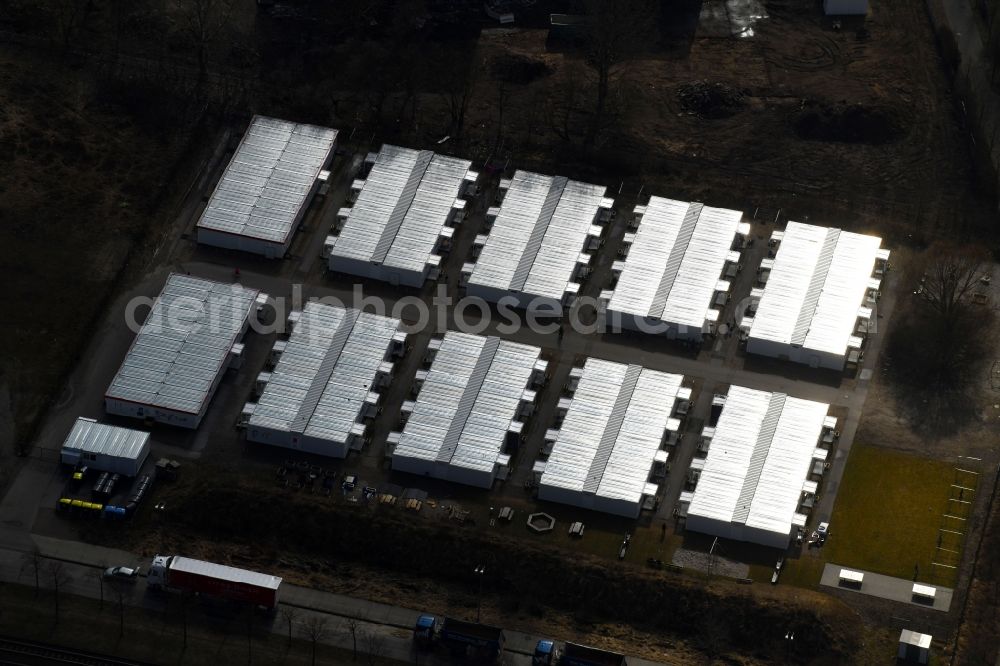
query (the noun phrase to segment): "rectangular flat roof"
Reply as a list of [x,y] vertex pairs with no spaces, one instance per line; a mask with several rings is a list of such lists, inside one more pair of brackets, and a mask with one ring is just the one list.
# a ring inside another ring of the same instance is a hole
[[266,385],[249,420],[249,425],[302,434],[327,441],[346,442],[369,393],[373,390],[380,366],[400,325],[399,320],[351,309],[346,309],[313,301],[306,304]]
[[506,436],[542,351],[537,347],[501,340],[496,337],[485,337],[449,331],[444,337],[416,399],[414,408],[401,434],[393,455],[441,462],[460,467],[487,472],[492,472],[503,447]]
[[198,227],[280,243],[287,239],[300,211],[306,204],[311,189],[334,148],[337,130],[255,115],[198,222]]
[[711,307],[713,296],[742,218],[740,211],[708,207],[700,203],[691,203],[653,196],[646,207],[608,307],[614,310],[642,317],[648,317],[679,325],[701,328]]
[[259,292],[236,284],[230,284],[179,274],[170,274],[106,393],[106,397],[182,412],[198,414],[208,398],[217,375],[224,370],[228,356],[250,315]]
[[731,386],[717,425],[687,514],[789,535],[804,483],[808,477],[817,443],[828,411],[827,404],[792,397],[782,394]]
[[766,340],[842,355],[846,353],[879,252],[881,238],[795,222],[789,222],[783,236],[749,332],[751,338]]
[[258,587],[275,590],[281,585],[282,578],[274,576],[220,564],[178,556],[173,556],[169,569],[173,570],[220,579],[232,582],[244,583]]
[[540,484],[595,494],[604,498],[638,502],[644,493],[655,455],[659,449],[684,376],[589,357],[586,362],[556,440],[541,477]]
[[82,417],[78,417],[63,444],[63,448],[78,451],[134,460],[138,458],[145,448],[151,433],[96,422],[95,420]]
[[423,270],[452,209],[471,166],[471,161],[386,144],[382,147],[331,251],[332,255],[416,271]]
[[499,211],[469,279],[471,284],[540,295],[558,300],[562,298],[590,230],[604,199],[605,187],[519,170],[514,174]]

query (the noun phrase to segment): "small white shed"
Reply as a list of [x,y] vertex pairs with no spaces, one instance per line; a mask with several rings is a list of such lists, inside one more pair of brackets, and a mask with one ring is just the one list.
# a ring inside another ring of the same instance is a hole
[[124,476],[133,477],[137,475],[150,451],[150,434],[146,432],[99,423],[93,419],[78,417],[61,450],[61,462],[70,465],[84,465],[96,470],[120,474]]
[[899,638],[898,658],[909,663],[928,664],[930,646],[933,636],[912,631],[907,629],[903,629]]
[[829,16],[854,15],[867,15],[869,8],[869,0],[824,0],[824,13]]

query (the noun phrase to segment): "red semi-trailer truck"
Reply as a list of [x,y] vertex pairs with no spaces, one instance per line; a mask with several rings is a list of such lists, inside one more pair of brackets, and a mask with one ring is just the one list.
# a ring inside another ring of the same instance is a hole
[[251,604],[271,610],[276,609],[282,578],[219,564],[174,555],[170,556],[155,555],[147,575],[147,585],[155,589],[168,589]]

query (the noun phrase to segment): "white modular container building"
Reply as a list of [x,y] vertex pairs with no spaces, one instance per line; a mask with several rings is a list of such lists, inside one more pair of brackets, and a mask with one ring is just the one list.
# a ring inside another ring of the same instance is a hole
[[399,320],[369,313],[310,301],[301,312],[290,318],[295,322],[288,340],[272,353],[273,369],[260,375],[256,385],[260,394],[256,403],[246,403],[241,420],[249,441],[338,458],[345,458],[352,449],[361,450],[366,434],[366,420],[375,417],[380,397],[379,390],[389,381],[393,368],[392,358],[402,354],[406,338]]
[[150,451],[150,433],[101,423],[93,419],[78,417],[61,448],[61,462],[72,466],[81,465],[97,470],[120,474],[129,477],[137,476]]
[[761,272],[767,275],[765,286],[753,289],[752,296],[756,309],[754,316],[745,318],[740,326],[747,332],[747,352],[829,369],[842,370],[851,349],[861,349],[870,324],[890,252],[880,248],[881,238],[790,221],[784,231],[774,231],[770,246],[777,246],[776,256],[762,260]]
[[735,276],[740,256],[734,245],[738,237],[749,234],[749,224],[743,223],[741,211],[717,208],[653,196],[646,206],[637,206],[635,212],[636,231],[625,235],[626,257],[613,263],[614,287],[602,293],[610,324],[644,332],[663,334],[670,338],[680,338],[700,341],[704,334],[711,333],[723,307],[729,298],[730,277]]
[[489,489],[496,479],[504,480],[508,472],[511,446],[520,441],[525,419],[530,415],[536,396],[534,388],[543,381],[547,365],[540,357],[541,350],[537,347],[501,340],[496,337],[485,337],[449,331],[440,339],[432,340],[430,353],[434,356],[429,369],[418,372],[417,383],[419,390],[415,400],[404,403],[403,412],[408,415],[402,431],[390,435],[389,446],[393,470],[426,476]]
[[733,540],[749,542],[783,549],[787,546],[794,530],[806,524],[807,516],[798,511],[805,493],[816,493],[816,483],[808,479],[814,462],[826,460],[827,450],[820,447],[820,438],[824,428],[834,428],[837,420],[827,416],[827,404],[732,385],[726,397],[715,428],[706,427],[702,435],[710,445],[687,510],[686,529]]
[[464,218],[466,201],[462,197],[479,176],[470,169],[471,161],[385,144],[372,161],[367,178],[356,180],[352,186],[353,206],[339,210],[336,233],[327,238],[324,248],[329,270],[412,287],[420,287],[439,266],[442,254],[448,250],[455,227]]
[[272,259],[284,256],[300,223],[332,160],[335,149],[337,130],[255,115],[210,199],[196,227],[198,243],[259,254]]
[[257,290],[186,275],[171,273],[105,394],[105,408],[108,413],[164,423],[192,429],[198,427],[226,370],[242,362],[243,346],[241,342],[249,326],[249,319],[266,297]]
[[474,243],[474,261],[465,263],[462,270],[466,293],[494,303],[503,302],[513,307],[537,310],[560,316],[563,307],[574,298],[587,271],[591,256],[587,251],[589,241],[599,242],[603,223],[610,213],[614,201],[605,197],[606,187],[518,170],[512,178],[501,180],[502,204],[487,211],[489,233],[478,236]]
[[630,518],[637,518],[647,500],[656,496],[659,487],[650,481],[654,461],[666,452],[662,450],[668,432],[679,430],[680,421],[673,416],[676,400],[690,400],[691,390],[682,386],[683,376],[649,369],[642,366],[589,358],[583,367],[572,370],[571,381],[575,386],[572,397],[560,399],[559,410],[563,415],[561,426],[548,430],[546,440],[554,443],[547,460],[537,462],[534,469],[538,479],[538,498]]

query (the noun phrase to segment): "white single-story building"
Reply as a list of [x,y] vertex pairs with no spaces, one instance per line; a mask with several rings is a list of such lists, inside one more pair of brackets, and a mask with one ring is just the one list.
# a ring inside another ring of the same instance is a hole
[[608,326],[614,330],[619,327],[697,341],[713,331],[722,309],[729,300],[730,280],[735,277],[739,266],[741,238],[749,233],[750,225],[742,222],[741,211],[707,207],[700,203],[691,203],[653,196],[646,205],[636,207],[632,225],[637,230],[625,234],[624,245],[626,256],[612,264],[613,286],[600,295],[607,304]]
[[925,634],[907,629],[902,629],[899,640],[897,658],[908,663],[925,664],[929,664],[929,654],[931,643],[933,639],[932,635]]
[[289,339],[276,344],[271,354],[272,370],[260,373],[256,383],[259,400],[245,404],[241,418],[247,440],[335,458],[345,458],[352,449],[361,450],[367,433],[366,424],[377,412],[381,388],[388,384],[393,370],[393,360],[403,353],[406,337],[399,320],[313,301],[289,318],[293,323]]
[[412,287],[421,287],[427,278],[438,271],[442,256],[449,250],[455,227],[464,219],[466,202],[462,197],[476,182],[478,174],[471,170],[471,161],[385,144],[379,153],[370,155],[365,165],[371,168],[366,177],[354,181],[351,188],[352,206],[339,211],[333,234],[327,237],[324,250],[329,270]]
[[790,221],[785,230],[773,232],[770,244],[773,257],[762,260],[759,279],[765,286],[754,288],[751,295],[755,310],[753,316],[744,318],[741,326],[747,338],[747,352],[828,369],[843,370],[851,350],[861,350],[873,318],[882,278],[888,266],[889,251],[880,249],[881,238]]
[[557,426],[546,432],[545,440],[553,443],[547,459],[536,462],[534,469],[540,500],[556,502],[636,519],[646,502],[657,495],[658,485],[650,481],[655,461],[666,460],[665,442],[669,433],[679,430],[680,422],[674,415],[677,401],[690,399],[691,389],[682,386],[683,376],[649,369],[642,366],[589,358],[584,366],[571,371],[570,385],[573,397],[560,399],[557,414]]
[[267,298],[257,290],[181,274],[170,274],[105,394],[105,408],[108,413],[194,429],[198,427],[226,370],[242,362],[243,347],[242,340],[249,326],[250,318]]
[[500,180],[501,204],[487,211],[488,233],[476,237],[473,250],[474,259],[462,267],[462,281],[467,294],[495,303],[503,302],[511,307],[534,310],[560,317],[564,305],[572,301],[588,271],[591,255],[586,252],[599,246],[603,223],[608,219],[614,201],[605,197],[606,187],[518,170],[511,179]]
[[820,438],[825,429],[833,430],[837,419],[827,416],[827,404],[732,385],[725,397],[717,425],[703,429],[702,437],[708,445],[707,456],[692,463],[692,469],[700,469],[693,495],[681,499],[689,502],[686,512],[686,529],[737,541],[742,541],[785,549],[794,531],[805,526],[808,517],[799,511],[804,495],[816,493],[817,483],[808,479],[814,462],[825,460],[829,451],[820,447]]
[[114,473],[129,477],[137,476],[150,451],[150,433],[106,424],[102,424],[93,419],[78,417],[61,448],[61,463],[73,466],[84,466],[96,470]]
[[198,243],[225,248],[245,251],[271,258],[284,256],[312,199],[325,179],[335,151],[337,130],[261,116],[255,116],[211,196],[196,227]]
[[509,472],[510,453],[521,441],[525,421],[531,414],[536,396],[535,390],[544,380],[547,364],[540,358],[541,350],[537,347],[486,337],[450,331],[440,339],[432,340],[429,350],[430,367],[417,373],[417,396],[403,404],[405,424],[401,432],[391,433],[387,443],[392,469],[482,488],[490,488],[497,479],[504,480]]

